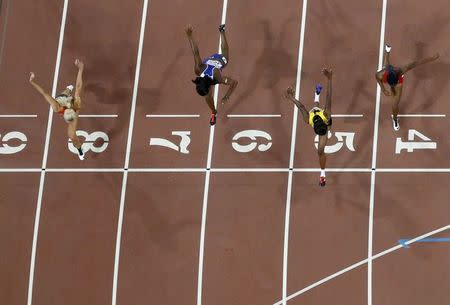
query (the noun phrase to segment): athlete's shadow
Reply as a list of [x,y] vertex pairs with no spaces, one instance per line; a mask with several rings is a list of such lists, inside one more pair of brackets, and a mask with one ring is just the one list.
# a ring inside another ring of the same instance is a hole
[[[187,54],[187,50],[183,48],[177,49],[177,51],[172,60],[166,67],[164,71],[160,74],[156,85],[152,88],[139,88],[139,97],[140,101],[137,106],[146,104],[145,110],[151,113],[157,112],[162,102],[161,97],[163,91],[166,90],[168,91],[173,90],[174,85],[170,79],[171,74],[177,71],[177,67],[181,67],[180,62],[182,60],[183,56]],[[170,102],[177,103],[182,102],[184,98],[183,96],[179,96],[176,100]],[[192,85],[191,81],[186,80],[186,86]],[[157,76],[152,74],[152,78]],[[195,91],[194,87],[193,89],[194,93]],[[148,107],[150,104],[150,110]]]
[[[368,117],[368,114],[374,114],[375,104],[375,94],[371,94],[371,93],[367,88],[368,81],[363,79],[359,79],[355,81],[355,82],[349,104],[346,113],[354,113],[356,109],[361,109],[361,102],[366,100],[370,102],[365,104],[363,109],[362,109],[364,116],[363,118],[353,118],[337,119],[336,122],[340,122],[337,120],[342,120],[346,123],[354,123],[356,119],[358,123],[363,126],[360,132],[356,136],[360,139],[364,139],[364,142],[368,142],[371,143],[373,138],[373,117]],[[353,163],[357,160],[361,159],[365,160],[367,155],[366,154],[366,150],[372,150],[372,145],[362,145],[355,147],[358,152],[354,156],[349,162]],[[350,164],[344,164],[344,168],[345,167]],[[374,88],[375,86],[375,78],[374,80]],[[362,143],[361,141],[358,142]]]
[[[267,20],[261,20],[260,23],[263,33],[263,50],[253,66],[249,77],[251,81],[248,82],[249,84],[241,94],[234,99],[227,111],[228,113],[232,113],[238,105],[244,102],[254,93],[256,89],[262,87],[268,89],[276,87],[280,80],[283,79],[290,78],[296,75],[296,61],[283,47],[283,42],[285,41],[290,19],[289,19],[284,23],[280,34],[275,36],[270,28],[270,22]],[[273,97],[275,101],[278,101],[280,96],[280,92],[273,92]],[[276,63],[276,67],[272,66]]]
[[[439,101],[443,93],[442,89],[447,87],[449,82],[448,75],[450,71],[450,64],[442,61],[442,57],[435,61],[412,70],[410,73],[415,76],[415,80],[411,84],[408,90],[411,90],[411,98],[415,100],[415,99],[419,98],[419,94],[423,93],[426,97],[425,101],[413,109],[405,111],[408,112],[416,112],[418,113],[425,112],[431,108],[434,102]],[[426,43],[421,42],[416,42],[416,58],[420,59],[434,54],[425,54]],[[419,86],[420,82],[430,80],[431,82],[429,87]]]
[[[288,41],[288,27],[295,19],[289,18],[283,24],[279,35],[275,35],[271,29],[269,20],[261,20],[260,23],[263,33],[263,49],[261,55],[257,58],[255,63],[252,68],[247,86],[243,92],[230,102],[230,106],[226,108],[226,113],[233,113],[240,104],[248,101],[258,88],[264,88],[270,90],[271,96],[265,97],[273,102],[273,109],[274,113],[282,113],[287,104],[282,98],[283,93],[279,88],[280,81],[295,77],[297,68],[296,59],[283,47]],[[282,136],[290,138],[290,134],[291,126],[285,127],[277,118],[270,120],[274,130],[277,130]],[[272,150],[271,153],[274,159],[280,160],[285,158],[283,150],[278,151]],[[233,137],[231,129],[226,136],[230,138]],[[228,121],[228,117],[224,117],[224,121]],[[259,101],[251,101],[254,103]]]
[[[108,132],[109,137],[113,137],[127,130],[129,119],[129,115],[131,107],[132,93],[134,79],[135,63],[129,51],[132,47],[129,43],[124,41],[120,42],[114,42],[110,45],[98,47],[94,57],[86,63],[86,69],[84,75],[86,83],[84,87],[85,92],[92,94],[96,97],[97,102],[106,106],[103,114],[118,114],[119,118],[115,120],[115,124],[101,125],[109,121],[101,120],[97,121],[98,126]],[[86,101],[86,106],[83,112],[89,112],[89,101]],[[111,49],[117,50],[117,52],[110,52]]]

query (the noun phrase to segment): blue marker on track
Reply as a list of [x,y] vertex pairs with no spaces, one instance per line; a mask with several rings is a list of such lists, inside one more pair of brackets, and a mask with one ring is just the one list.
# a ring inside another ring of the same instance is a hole
[[[450,238],[425,238],[412,242],[415,243],[450,243]],[[399,242],[398,243],[403,246],[401,247],[408,248],[409,248],[409,245],[413,243],[408,244],[406,243],[412,239],[401,239],[397,241]]]

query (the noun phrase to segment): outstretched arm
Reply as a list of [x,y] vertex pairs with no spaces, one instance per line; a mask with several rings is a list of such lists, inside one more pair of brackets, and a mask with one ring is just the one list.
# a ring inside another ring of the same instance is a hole
[[308,124],[309,122],[309,113],[305,107],[300,101],[296,99],[294,94],[295,94],[294,90],[292,87],[288,87],[285,93],[284,97],[288,100],[292,101],[297,107],[300,111],[302,115],[304,122]]
[[326,99],[325,107],[324,112],[329,116],[327,117],[331,117],[331,113],[332,87],[332,79],[333,73],[331,69],[324,68],[322,71],[322,72],[325,76],[327,79]]
[[420,65],[431,62],[439,58],[439,53],[437,53],[433,56],[429,57],[416,61],[413,62],[401,68],[402,72],[405,73],[414,68]]
[[222,103],[224,103],[228,101],[231,95],[237,86],[238,85],[238,81],[226,76],[220,76],[218,80],[220,84],[223,84],[229,86],[229,87],[222,99]]
[[50,105],[55,112],[58,112],[61,108],[61,107],[58,102],[56,102],[54,98],[49,95],[49,94],[45,92],[43,88],[34,81],[35,77],[35,74],[32,72],[30,72],[30,76],[29,81],[32,86],[43,96]]
[[76,108],[79,109],[81,108],[81,97],[80,97],[82,89],[83,83],[82,79],[82,75],[84,70],[84,63],[78,59],[76,59],[75,62],[75,66],[79,67],[78,68],[78,70],[76,82],[75,93],[74,95],[75,99],[74,103]]
[[201,71],[202,61],[199,53],[199,49],[197,44],[193,37],[193,27],[189,24],[186,29],[186,34],[188,38],[189,42],[194,58],[194,71],[196,75],[200,75]]

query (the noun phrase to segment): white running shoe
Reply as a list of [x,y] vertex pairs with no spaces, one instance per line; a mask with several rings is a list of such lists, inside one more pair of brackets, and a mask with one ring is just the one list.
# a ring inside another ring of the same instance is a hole
[[65,88],[71,91],[72,92],[74,88],[74,86],[73,85],[69,85]]
[[385,50],[388,54],[390,52],[392,47],[390,45],[386,44],[385,46]]
[[393,123],[393,127],[395,131],[398,131],[400,128],[399,121],[398,117],[397,119],[392,118]]

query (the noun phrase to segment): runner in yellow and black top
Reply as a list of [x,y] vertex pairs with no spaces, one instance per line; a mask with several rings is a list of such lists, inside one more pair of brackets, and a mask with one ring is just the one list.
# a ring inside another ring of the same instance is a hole
[[287,88],[285,96],[287,99],[292,101],[299,109],[302,115],[304,122],[312,126],[316,134],[319,135],[318,151],[319,161],[321,172],[319,181],[319,185],[323,187],[326,183],[325,167],[326,165],[326,156],[324,150],[327,143],[327,132],[332,124],[331,111],[332,80],[332,69],[323,69],[322,72],[327,79],[327,90],[325,108],[320,108],[320,95],[322,88],[320,85],[316,85],[315,100],[314,98],[315,106],[309,112],[302,103],[294,97],[294,89],[291,87]]

